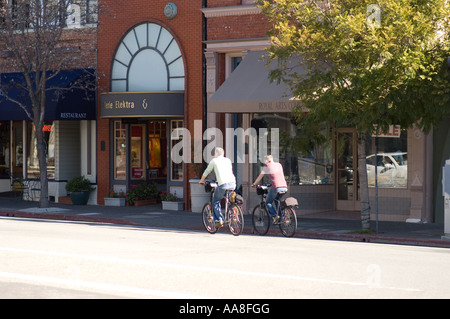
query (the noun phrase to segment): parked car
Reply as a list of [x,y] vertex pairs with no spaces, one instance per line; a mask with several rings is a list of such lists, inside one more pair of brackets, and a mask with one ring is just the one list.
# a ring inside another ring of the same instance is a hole
[[375,153],[366,157],[367,170],[369,186],[375,186],[375,163],[377,163],[378,187],[407,187],[407,152],[395,152],[393,153],[378,153],[375,159]]

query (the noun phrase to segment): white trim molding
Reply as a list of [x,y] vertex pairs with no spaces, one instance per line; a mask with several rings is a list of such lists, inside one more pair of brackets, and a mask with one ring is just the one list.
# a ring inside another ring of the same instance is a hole
[[261,9],[254,5],[241,5],[239,6],[216,7],[206,8],[201,9],[206,18],[211,18],[229,16],[253,15],[262,13]]

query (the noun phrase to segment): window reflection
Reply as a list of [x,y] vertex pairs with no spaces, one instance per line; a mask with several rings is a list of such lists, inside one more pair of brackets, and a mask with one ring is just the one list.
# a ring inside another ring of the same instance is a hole
[[[302,134],[302,129],[296,125],[289,114],[277,113],[279,114],[265,113],[255,114],[251,124],[258,132],[260,128],[267,128],[269,133],[268,140],[268,154],[272,153],[271,146],[271,139],[270,132],[271,128],[279,128],[279,162],[283,165],[286,181],[291,185],[305,185],[328,184],[333,183],[332,152],[332,147],[330,130],[325,124],[320,129],[320,133],[326,137],[326,142],[320,145],[306,140]],[[254,175],[259,171],[258,165],[254,165]]]
[[[366,161],[369,187],[375,187],[375,166],[377,170],[377,185],[381,188],[407,188],[407,167],[408,162],[407,153],[407,131],[403,130],[400,134],[392,137],[378,137],[376,142],[376,137],[367,138],[366,147]],[[375,156],[375,143],[378,142],[377,153]]]
[[[32,122],[28,122],[28,131],[27,135],[28,139],[28,145],[29,145],[27,157],[27,178],[39,178],[40,174],[38,155],[37,148],[37,139],[36,134],[35,127]],[[53,179],[55,176],[55,136],[53,122],[45,122],[43,128],[44,138],[44,142],[46,150],[47,172],[48,178]]]
[[149,162],[148,161],[149,169],[149,179],[166,178],[167,174],[167,166],[166,155],[167,144],[166,133],[166,120],[160,121],[150,121],[148,124],[148,140]]

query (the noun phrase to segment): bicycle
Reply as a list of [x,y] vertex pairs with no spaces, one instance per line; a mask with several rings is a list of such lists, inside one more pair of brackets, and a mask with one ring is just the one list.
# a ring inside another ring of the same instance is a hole
[[[224,224],[227,224],[231,233],[236,236],[240,235],[242,233],[244,226],[244,219],[242,209],[240,205],[242,205],[242,199],[237,196],[230,196],[233,192],[232,188],[225,191],[224,220]],[[217,183],[209,181],[205,181],[205,192],[211,192],[210,202],[205,204],[202,210],[202,216],[203,224],[205,228],[209,233],[213,234],[217,232],[219,228],[216,228],[214,219],[212,201],[214,192],[217,186]],[[233,201],[233,197],[235,198]]]
[[[281,197],[284,196],[285,192],[279,192],[274,200],[273,204],[278,216],[280,217],[278,224],[281,232],[285,237],[293,237],[297,229],[297,219],[294,207],[298,207],[298,203],[296,199],[292,197],[287,198],[281,202]],[[266,235],[271,225],[271,219],[266,206],[266,198],[270,185],[257,185],[257,194],[261,196],[261,202],[253,209],[252,218],[253,229],[260,235]]]

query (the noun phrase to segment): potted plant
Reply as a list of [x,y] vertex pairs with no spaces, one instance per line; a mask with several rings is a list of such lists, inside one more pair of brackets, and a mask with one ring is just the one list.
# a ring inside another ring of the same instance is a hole
[[136,185],[130,185],[130,186],[126,194],[127,203],[130,205],[139,206],[153,204],[157,203],[157,197],[158,193],[156,183],[148,183],[144,182]]
[[96,188],[92,187],[91,183],[86,177],[82,176],[77,176],[72,179],[67,183],[65,187],[70,196],[71,200],[74,205],[86,205],[89,199],[90,192]]
[[162,210],[183,210],[184,206],[184,203],[178,200],[178,198],[176,195],[169,192],[164,192],[161,195]]
[[105,206],[125,206],[126,204],[126,193],[122,192],[124,191],[117,192],[113,190],[109,193],[109,197],[106,197],[104,198]]

